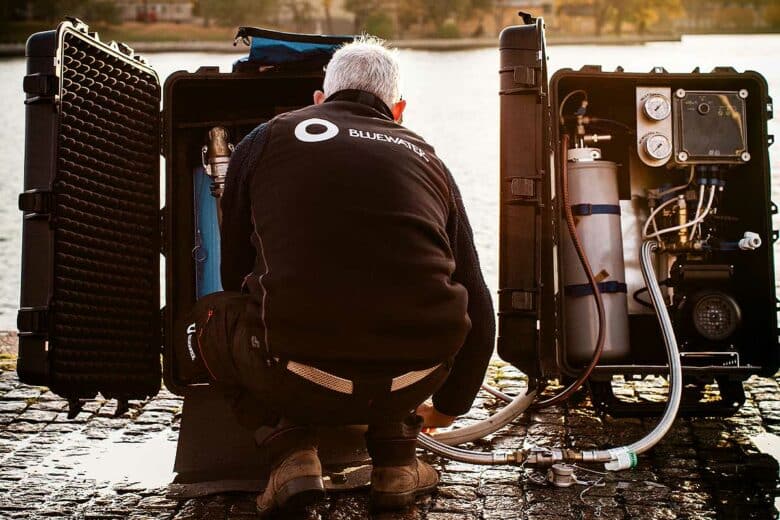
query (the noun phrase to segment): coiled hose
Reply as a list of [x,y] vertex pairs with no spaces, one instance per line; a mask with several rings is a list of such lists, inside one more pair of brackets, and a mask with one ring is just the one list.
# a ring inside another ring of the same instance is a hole
[[670,385],[669,398],[663,415],[654,429],[641,439],[627,446],[608,450],[598,450],[580,451],[556,449],[540,450],[520,450],[513,452],[480,452],[449,446],[425,434],[418,436],[418,443],[424,448],[444,457],[465,463],[489,465],[504,464],[529,464],[565,462],[607,462],[607,469],[614,470],[626,469],[636,465],[636,456],[650,449],[662,439],[671,427],[678,411],[682,393],[682,369],[678,347],[671,320],[658,282],[652,264],[652,254],[659,248],[655,241],[646,241],[641,248],[640,262],[643,276],[660,325],[669,362],[669,377]]
[[604,346],[606,330],[606,320],[603,302],[599,288],[588,259],[579,239],[573,214],[571,210],[568,187],[568,172],[566,154],[568,150],[569,136],[564,133],[562,143],[562,186],[564,211],[568,229],[582,267],[591,286],[597,309],[598,319],[598,333],[594,353],[589,364],[575,381],[558,394],[542,401],[534,403],[535,391],[520,395],[513,399],[494,389],[483,385],[483,389],[500,399],[510,403],[490,418],[470,426],[436,435],[436,440],[445,445],[456,445],[482,438],[502,428],[531,407],[542,408],[554,405],[567,399],[582,386],[598,363]]

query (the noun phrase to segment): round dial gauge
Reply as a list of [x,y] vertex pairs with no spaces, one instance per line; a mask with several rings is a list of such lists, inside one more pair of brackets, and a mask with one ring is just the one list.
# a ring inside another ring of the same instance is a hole
[[651,133],[644,137],[644,146],[645,150],[650,157],[657,160],[662,160],[668,158],[672,152],[672,145],[670,139],[665,135],[657,133]]
[[650,94],[644,98],[643,109],[645,115],[652,120],[660,121],[666,119],[671,114],[671,104],[668,98],[660,94]]

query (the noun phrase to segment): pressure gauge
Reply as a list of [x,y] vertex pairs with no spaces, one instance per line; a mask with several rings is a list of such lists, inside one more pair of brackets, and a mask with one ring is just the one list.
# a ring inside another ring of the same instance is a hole
[[671,113],[671,104],[669,99],[661,94],[655,93],[651,93],[646,96],[643,101],[643,113],[649,118],[656,121],[661,121],[669,117]]
[[665,135],[658,133],[649,133],[643,139],[643,145],[646,152],[650,157],[656,160],[662,160],[668,158],[672,152],[672,145],[670,139]]

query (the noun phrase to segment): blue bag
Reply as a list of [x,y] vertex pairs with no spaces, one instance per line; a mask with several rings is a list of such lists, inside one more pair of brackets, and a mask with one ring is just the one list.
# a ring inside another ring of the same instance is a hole
[[354,36],[344,35],[340,36],[288,33],[251,27],[239,27],[234,41],[242,41],[250,47],[249,55],[238,60],[233,67],[234,71],[257,70],[261,68],[303,68],[313,70],[319,70],[326,65],[336,50],[343,45],[354,40]]

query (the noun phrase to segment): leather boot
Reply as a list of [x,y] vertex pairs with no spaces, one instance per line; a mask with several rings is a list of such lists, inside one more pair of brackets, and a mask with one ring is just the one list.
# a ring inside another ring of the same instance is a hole
[[416,457],[416,440],[422,425],[422,419],[415,415],[410,415],[403,422],[378,426],[372,424],[366,436],[368,451],[372,458],[373,468],[371,476],[371,489],[370,494],[372,507],[376,509],[397,509],[412,505],[417,497],[431,492],[435,489],[439,481],[438,473],[434,468]]
[[418,496],[424,495],[433,492],[438,484],[439,478],[437,471],[430,465],[416,458],[412,463],[401,466],[374,467],[371,476],[371,505],[377,509],[398,509],[412,505]]
[[275,432],[262,443],[268,450],[272,469],[265,490],[256,500],[257,511],[262,517],[276,510],[287,512],[297,512],[323,498],[325,494],[321,464],[317,454],[316,439],[308,428],[294,427]]

